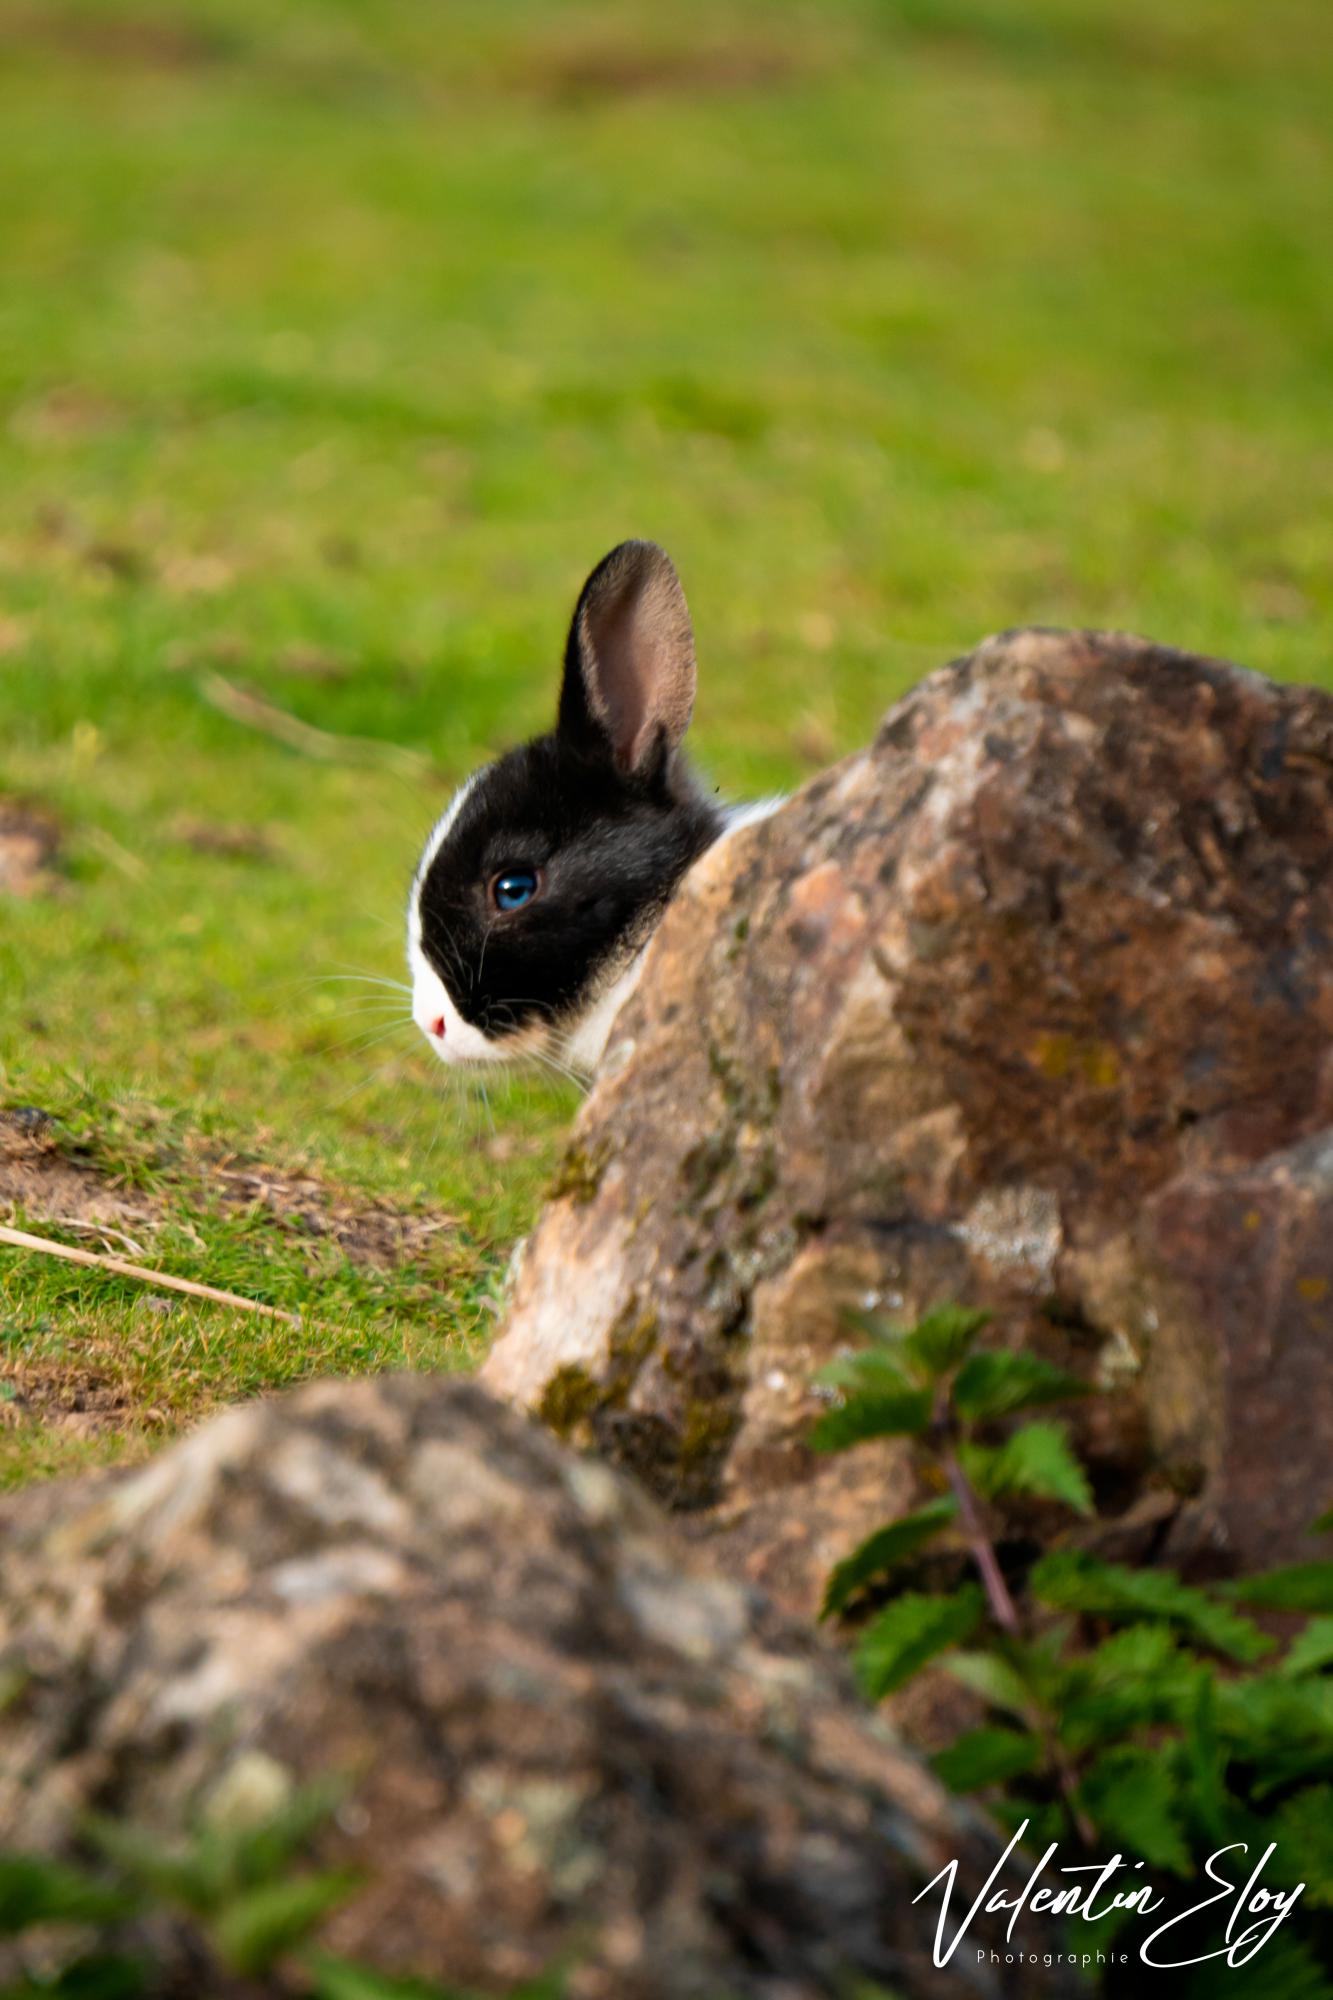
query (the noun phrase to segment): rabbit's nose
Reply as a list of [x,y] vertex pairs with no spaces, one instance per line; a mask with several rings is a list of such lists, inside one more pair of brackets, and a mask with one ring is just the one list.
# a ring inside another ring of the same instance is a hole
[[441,1015],[432,1020],[429,1027],[429,1034],[436,1039],[443,1040],[446,1032],[446,1019]]

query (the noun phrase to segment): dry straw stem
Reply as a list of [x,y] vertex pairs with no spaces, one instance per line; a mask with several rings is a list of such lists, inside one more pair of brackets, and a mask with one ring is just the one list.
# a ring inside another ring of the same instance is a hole
[[422,753],[374,738],[337,735],[313,726],[212,672],[200,678],[200,691],[209,704],[238,723],[264,733],[304,755],[323,762],[376,763],[411,778],[428,774],[431,760]]
[[54,1257],[78,1265],[101,1269],[151,1285],[286,1322],[294,1326],[300,1326],[299,1315],[224,1290],[153,1270],[110,1255],[96,1253],[60,1243],[0,1224],[0,1244]]

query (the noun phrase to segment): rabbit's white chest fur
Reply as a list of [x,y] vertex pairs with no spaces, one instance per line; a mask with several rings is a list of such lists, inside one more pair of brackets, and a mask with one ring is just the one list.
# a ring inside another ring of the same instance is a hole
[[648,947],[646,943],[635,955],[626,968],[615,977],[571,1033],[565,1045],[565,1058],[571,1067],[590,1078],[599,1066],[617,1016],[639,982]]
[[[612,978],[570,1034],[565,1044],[565,1059],[574,1068],[591,1078],[602,1061],[617,1016],[639,983],[651,938],[638,949],[628,964]],[[786,800],[780,795],[728,808],[724,829],[709,853],[741,828],[771,816]]]

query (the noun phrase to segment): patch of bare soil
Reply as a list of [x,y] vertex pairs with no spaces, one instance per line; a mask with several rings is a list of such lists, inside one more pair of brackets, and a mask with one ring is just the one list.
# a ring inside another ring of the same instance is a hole
[[225,1204],[266,1210],[298,1233],[332,1240],[352,1262],[391,1267],[408,1261],[437,1237],[456,1228],[454,1217],[413,1214],[399,1209],[386,1199],[359,1202],[314,1176],[288,1175],[258,1164],[222,1160],[211,1169],[214,1189]]
[[120,415],[118,407],[108,398],[73,382],[61,382],[37,393],[18,404],[9,421],[10,431],[25,443],[43,445],[78,441],[103,433],[114,426]]
[[277,664],[282,673],[295,678],[331,684],[344,681],[350,677],[351,669],[345,661],[329,651],[309,646],[290,645],[283,648],[278,656]]
[[[114,1254],[145,1257],[152,1231],[173,1217],[169,1191],[130,1188],[93,1159],[80,1157],[47,1114],[35,1109],[0,1111],[0,1220],[20,1210],[32,1221],[61,1226],[87,1237],[92,1248],[99,1236]],[[187,1161],[183,1178],[197,1177],[224,1207],[264,1211],[295,1235],[332,1242],[353,1262],[389,1268],[410,1261],[455,1224],[453,1217],[405,1212],[385,1198],[358,1198],[312,1174],[291,1173],[225,1152]]]
[[89,1374],[87,1367],[30,1366],[21,1359],[6,1366],[6,1389],[11,1392],[0,1403],[0,1429],[38,1422],[77,1437],[93,1437],[125,1429],[128,1420],[151,1424],[164,1413],[137,1408],[125,1387]]
[[247,825],[209,821],[189,815],[177,815],[169,829],[172,838],[199,854],[229,859],[268,862],[275,858],[277,849],[271,835],[263,829]]
[[54,816],[42,807],[21,800],[0,797],[0,894],[26,898],[49,891],[57,882],[56,868],[61,848],[60,829]]
[[95,11],[82,7],[45,6],[6,11],[1,24],[8,41],[48,48],[59,53],[113,68],[184,70],[206,66],[228,57],[233,52],[230,36],[177,18],[165,11],[139,14]]
[[124,1188],[66,1154],[58,1140],[53,1119],[40,1110],[27,1108],[0,1112],[0,1219],[21,1209],[29,1217],[93,1237],[100,1236],[122,1256],[132,1243],[134,1254],[142,1254],[145,1245],[134,1237],[135,1228],[151,1228],[155,1220],[154,1205],[145,1194]]
[[509,81],[515,86],[557,103],[663,94],[699,95],[748,91],[779,85],[800,74],[804,66],[789,49],[746,42],[732,42],[692,47],[669,46],[655,49],[632,45],[601,44],[547,48],[512,72]]

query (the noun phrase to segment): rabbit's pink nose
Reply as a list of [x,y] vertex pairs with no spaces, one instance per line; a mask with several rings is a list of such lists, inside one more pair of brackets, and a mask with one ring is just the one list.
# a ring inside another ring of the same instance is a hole
[[443,1040],[446,1033],[446,1019],[441,1015],[433,1020],[430,1024],[429,1033],[434,1038]]

